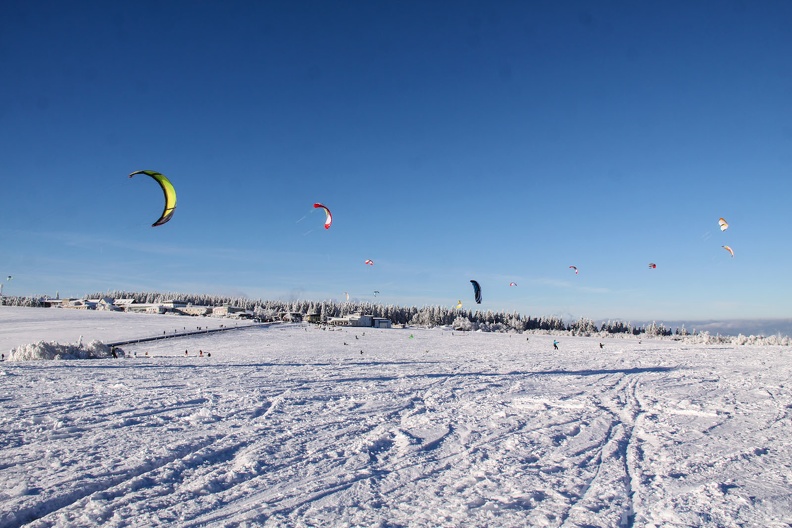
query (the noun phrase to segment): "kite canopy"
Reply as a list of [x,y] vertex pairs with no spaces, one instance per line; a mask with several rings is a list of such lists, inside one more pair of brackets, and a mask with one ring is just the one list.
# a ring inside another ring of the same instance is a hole
[[364,263],[367,265],[372,266],[374,265],[374,261],[370,259],[367,259]]
[[476,303],[481,304],[482,300],[482,297],[481,288],[479,284],[476,280],[470,280],[473,286],[474,291],[474,295]]
[[378,290],[376,290],[373,292],[375,297],[380,293]]
[[734,257],[734,252],[730,246],[724,245],[723,248],[730,253],[731,257]]
[[649,267],[650,269],[654,269],[658,266],[654,263],[649,263]]
[[324,210],[326,214],[326,220],[324,225],[325,229],[329,229],[332,223],[332,215],[330,211],[327,207],[320,203],[314,203],[314,208],[320,208]]
[[718,221],[721,231],[725,231],[729,226],[729,225],[724,218],[719,218],[719,221]]
[[168,222],[173,215],[176,207],[176,192],[174,187],[170,181],[162,174],[154,171],[144,170],[131,173],[128,178],[132,178],[135,174],[144,174],[149,176],[155,180],[160,186],[163,191],[165,199],[165,204],[163,212],[161,216],[156,222],[152,224],[152,227],[160,226]]
[[462,301],[460,300],[458,300],[458,302],[456,306],[457,309],[461,309],[463,305]]
[[515,282],[510,282],[509,286],[512,287],[516,287],[517,285],[517,283]]
[[577,267],[573,265],[569,266],[569,268],[574,270],[576,275],[579,273]]

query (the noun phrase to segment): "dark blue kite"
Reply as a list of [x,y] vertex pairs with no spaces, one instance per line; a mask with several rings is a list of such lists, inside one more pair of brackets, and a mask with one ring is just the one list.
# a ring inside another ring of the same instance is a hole
[[481,304],[482,300],[482,297],[481,288],[479,284],[476,280],[470,280],[473,286],[475,298],[476,303]]

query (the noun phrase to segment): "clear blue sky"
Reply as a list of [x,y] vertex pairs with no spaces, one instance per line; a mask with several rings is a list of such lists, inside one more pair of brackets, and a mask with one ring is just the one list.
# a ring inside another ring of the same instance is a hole
[[[792,2],[572,2],[371,2],[82,2],[4,1],[0,25],[0,175],[3,183],[0,234],[0,276],[13,275],[3,293],[76,295],[112,289],[229,294],[274,299],[358,299],[400,304],[452,305],[569,318],[683,319],[792,317],[792,227]],[[165,173],[178,189],[178,208],[168,225],[149,227],[162,210],[162,193],[151,178],[126,176],[141,168]],[[335,225],[325,232],[321,211],[311,212],[317,200],[333,209]],[[475,306],[469,279],[481,282],[485,302]],[[724,233],[716,225],[722,215],[732,226]],[[736,251],[733,259],[720,247],[726,243]]]

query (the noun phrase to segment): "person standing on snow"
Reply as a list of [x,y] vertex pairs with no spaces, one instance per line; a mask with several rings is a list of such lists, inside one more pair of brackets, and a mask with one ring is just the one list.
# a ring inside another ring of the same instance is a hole
[[554,339],[553,344],[555,350],[559,350],[558,348],[558,344],[559,344],[557,340],[555,340]]

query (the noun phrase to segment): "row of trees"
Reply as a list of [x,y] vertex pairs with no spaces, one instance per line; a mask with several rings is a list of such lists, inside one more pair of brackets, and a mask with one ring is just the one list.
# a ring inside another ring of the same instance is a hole
[[[177,299],[194,305],[205,306],[233,306],[252,311],[255,316],[263,320],[277,320],[287,313],[306,315],[310,313],[318,313],[323,321],[331,317],[340,317],[355,313],[363,313],[390,319],[395,324],[422,326],[426,327],[449,326],[457,330],[495,332],[516,332],[535,331],[583,336],[597,335],[615,337],[624,336],[671,337],[697,344],[768,345],[792,346],[792,339],[785,336],[713,336],[706,332],[689,332],[683,327],[673,330],[655,322],[643,327],[620,321],[608,321],[598,324],[586,318],[567,324],[558,316],[531,317],[512,312],[474,311],[441,306],[407,307],[366,302],[252,300],[244,297],[176,293],[110,291],[87,295],[86,298],[134,299],[135,303],[154,304]],[[42,298],[32,297],[1,297],[0,304],[33,307],[43,306]]]
[[[608,321],[598,325],[592,320],[584,318],[567,325],[560,316],[535,317],[522,315],[517,312],[467,310],[440,306],[408,307],[367,302],[362,302],[254,300],[245,297],[167,292],[130,292],[117,290],[90,294],[85,298],[133,299],[135,303],[156,304],[175,299],[199,306],[232,306],[252,311],[256,317],[265,320],[277,320],[285,313],[294,313],[304,315],[312,313],[319,314],[322,321],[355,313],[362,313],[389,319],[395,324],[422,326],[426,327],[449,326],[459,330],[497,332],[549,331],[568,332],[574,335],[591,335],[600,333],[663,336],[672,335],[672,330],[654,322],[647,327],[634,326],[631,322]],[[4,304],[22,306],[41,306],[41,299],[30,297],[3,297]]]

